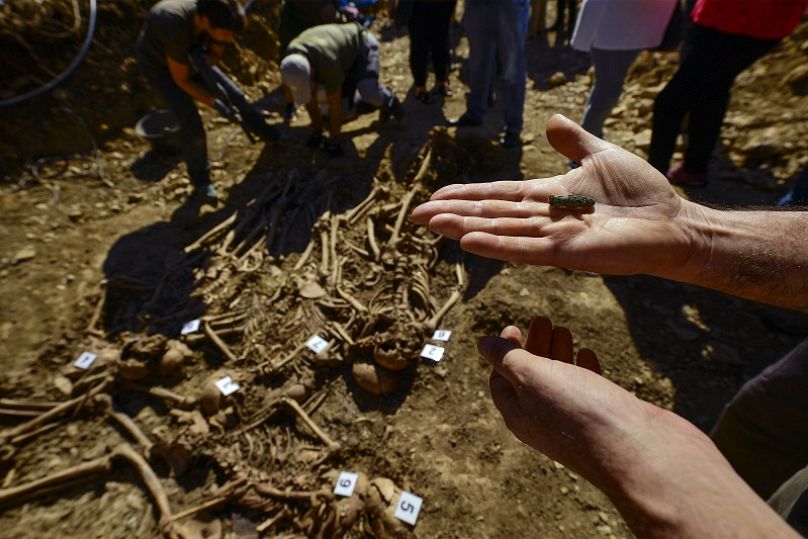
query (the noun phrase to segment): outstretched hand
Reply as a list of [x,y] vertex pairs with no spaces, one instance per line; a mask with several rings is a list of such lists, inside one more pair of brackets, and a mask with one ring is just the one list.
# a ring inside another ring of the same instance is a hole
[[715,522],[721,522],[723,536],[793,537],[797,536],[738,476],[706,435],[679,416],[643,401],[600,375],[600,366],[593,351],[581,348],[574,360],[572,336],[566,328],[554,327],[548,318],[534,318],[524,341],[518,328],[509,325],[498,336],[482,337],[478,342],[478,350],[492,365],[490,384],[492,398],[510,430],[523,442],[579,473],[609,496],[637,536],[695,538],[715,535]]
[[[541,179],[447,186],[435,192],[429,201],[414,209],[412,217],[417,224],[428,224],[432,231],[459,241],[464,250],[483,256],[501,260],[614,274],[646,273],[664,275],[686,263],[695,240],[684,225],[696,207],[678,196],[665,177],[640,158],[621,148],[593,136],[565,117],[556,114],[547,124],[547,139],[555,149],[581,166],[561,176]],[[585,195],[597,201],[594,208],[583,212],[570,212],[548,205],[549,195]]]
[[602,455],[611,446],[647,419],[653,408],[603,377],[596,355],[590,349],[581,349],[575,357],[571,332],[563,327],[554,327],[548,318],[535,317],[524,340],[519,329],[513,326],[504,327],[499,337],[482,337],[478,343],[479,352],[492,364],[490,384],[492,398],[510,430],[523,442],[582,474],[596,484],[606,480]]

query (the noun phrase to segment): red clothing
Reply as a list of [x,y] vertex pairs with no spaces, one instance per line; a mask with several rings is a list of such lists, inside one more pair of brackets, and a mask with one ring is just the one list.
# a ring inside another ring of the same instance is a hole
[[697,0],[690,17],[694,23],[725,33],[741,35],[764,40],[779,40],[792,33],[801,20],[808,5],[808,0]]

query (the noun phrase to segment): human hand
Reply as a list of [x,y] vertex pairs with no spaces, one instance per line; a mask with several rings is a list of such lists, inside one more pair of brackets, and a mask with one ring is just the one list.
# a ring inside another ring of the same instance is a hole
[[[699,207],[678,196],[665,177],[643,160],[627,151],[593,136],[565,117],[556,114],[547,124],[547,138],[554,148],[568,158],[580,163],[580,167],[554,178],[447,186],[434,193],[430,201],[415,208],[411,216],[417,224],[428,224],[432,231],[460,241],[462,249],[488,258],[539,265],[549,265],[612,274],[645,273],[669,277],[687,263],[694,243],[701,239],[686,226],[699,212]],[[571,212],[549,206],[549,195],[584,194],[596,201],[594,209],[582,212]]]
[[236,111],[221,100],[217,98],[213,100],[213,108],[223,117],[234,123],[240,123],[240,120],[236,113]]
[[707,436],[681,417],[643,401],[598,374],[600,369],[595,353],[581,348],[573,364],[572,336],[566,328],[554,327],[548,318],[533,319],[524,343],[519,329],[513,326],[504,327],[499,337],[482,337],[478,342],[478,350],[493,365],[490,382],[492,398],[507,426],[521,441],[578,473],[607,494],[638,537],[670,537],[697,538],[715,535],[718,528],[723,536],[797,537],[791,529],[764,503],[734,471]]
[[606,488],[608,468],[598,455],[610,451],[607,447],[625,438],[626,433],[635,429],[646,421],[646,416],[653,413],[653,407],[601,376],[600,365],[593,351],[582,348],[574,358],[572,334],[565,327],[554,327],[548,318],[537,317],[532,320],[525,340],[518,328],[511,326],[504,328],[498,337],[482,337],[478,342],[478,351],[492,363],[490,379],[491,395],[507,426],[521,441],[578,472],[601,488]]

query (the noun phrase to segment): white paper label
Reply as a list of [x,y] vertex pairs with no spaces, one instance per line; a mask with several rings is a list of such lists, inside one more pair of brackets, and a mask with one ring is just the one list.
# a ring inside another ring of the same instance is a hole
[[406,491],[402,491],[394,515],[398,519],[415,526],[423,501],[422,498]]
[[451,330],[441,329],[435,331],[432,337],[433,340],[447,342],[450,340],[452,332]]
[[318,335],[314,335],[306,342],[306,346],[316,354],[318,354],[324,350],[328,345],[329,343],[322,338]]
[[430,344],[426,344],[423,349],[421,353],[421,357],[435,361],[439,361],[442,359],[444,352],[444,348]]
[[196,319],[187,322],[182,326],[181,333],[182,335],[186,335],[198,331],[200,326],[200,319]]
[[352,472],[344,471],[340,473],[333,491],[337,495],[348,497],[352,496],[358,480],[358,474]]
[[74,364],[76,368],[85,369],[89,369],[98,356],[95,353],[89,352],[83,352],[76,360]]
[[215,385],[224,396],[228,396],[237,391],[240,387],[239,383],[234,382],[230,376],[225,376],[215,382]]

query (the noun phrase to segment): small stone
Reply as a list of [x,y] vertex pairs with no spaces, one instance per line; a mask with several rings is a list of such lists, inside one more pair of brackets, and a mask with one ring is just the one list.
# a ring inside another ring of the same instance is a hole
[[649,148],[651,140],[652,134],[652,129],[645,129],[639,133],[634,137],[634,141],[635,147],[645,150]]
[[603,535],[608,535],[612,533],[612,528],[608,525],[604,524],[596,527],[596,530]]
[[26,246],[17,252],[14,256],[12,263],[16,264],[33,259],[37,253],[33,246]]
[[567,495],[570,491],[569,487],[563,486],[560,489],[560,491],[562,495]]
[[566,83],[568,79],[564,73],[559,71],[551,75],[548,79],[548,84],[552,87],[556,87]]
[[598,516],[600,520],[604,524],[608,524],[609,522],[607,513],[603,511],[598,511]]
[[527,288],[523,287],[519,292],[518,295],[521,297],[528,297],[530,294],[529,290]]
[[68,209],[67,217],[72,221],[78,221],[83,215],[83,213],[81,209],[77,207],[74,207],[69,210]]
[[60,374],[56,374],[53,379],[53,383],[54,387],[64,395],[69,396],[72,392],[73,386],[71,382],[68,378]]

